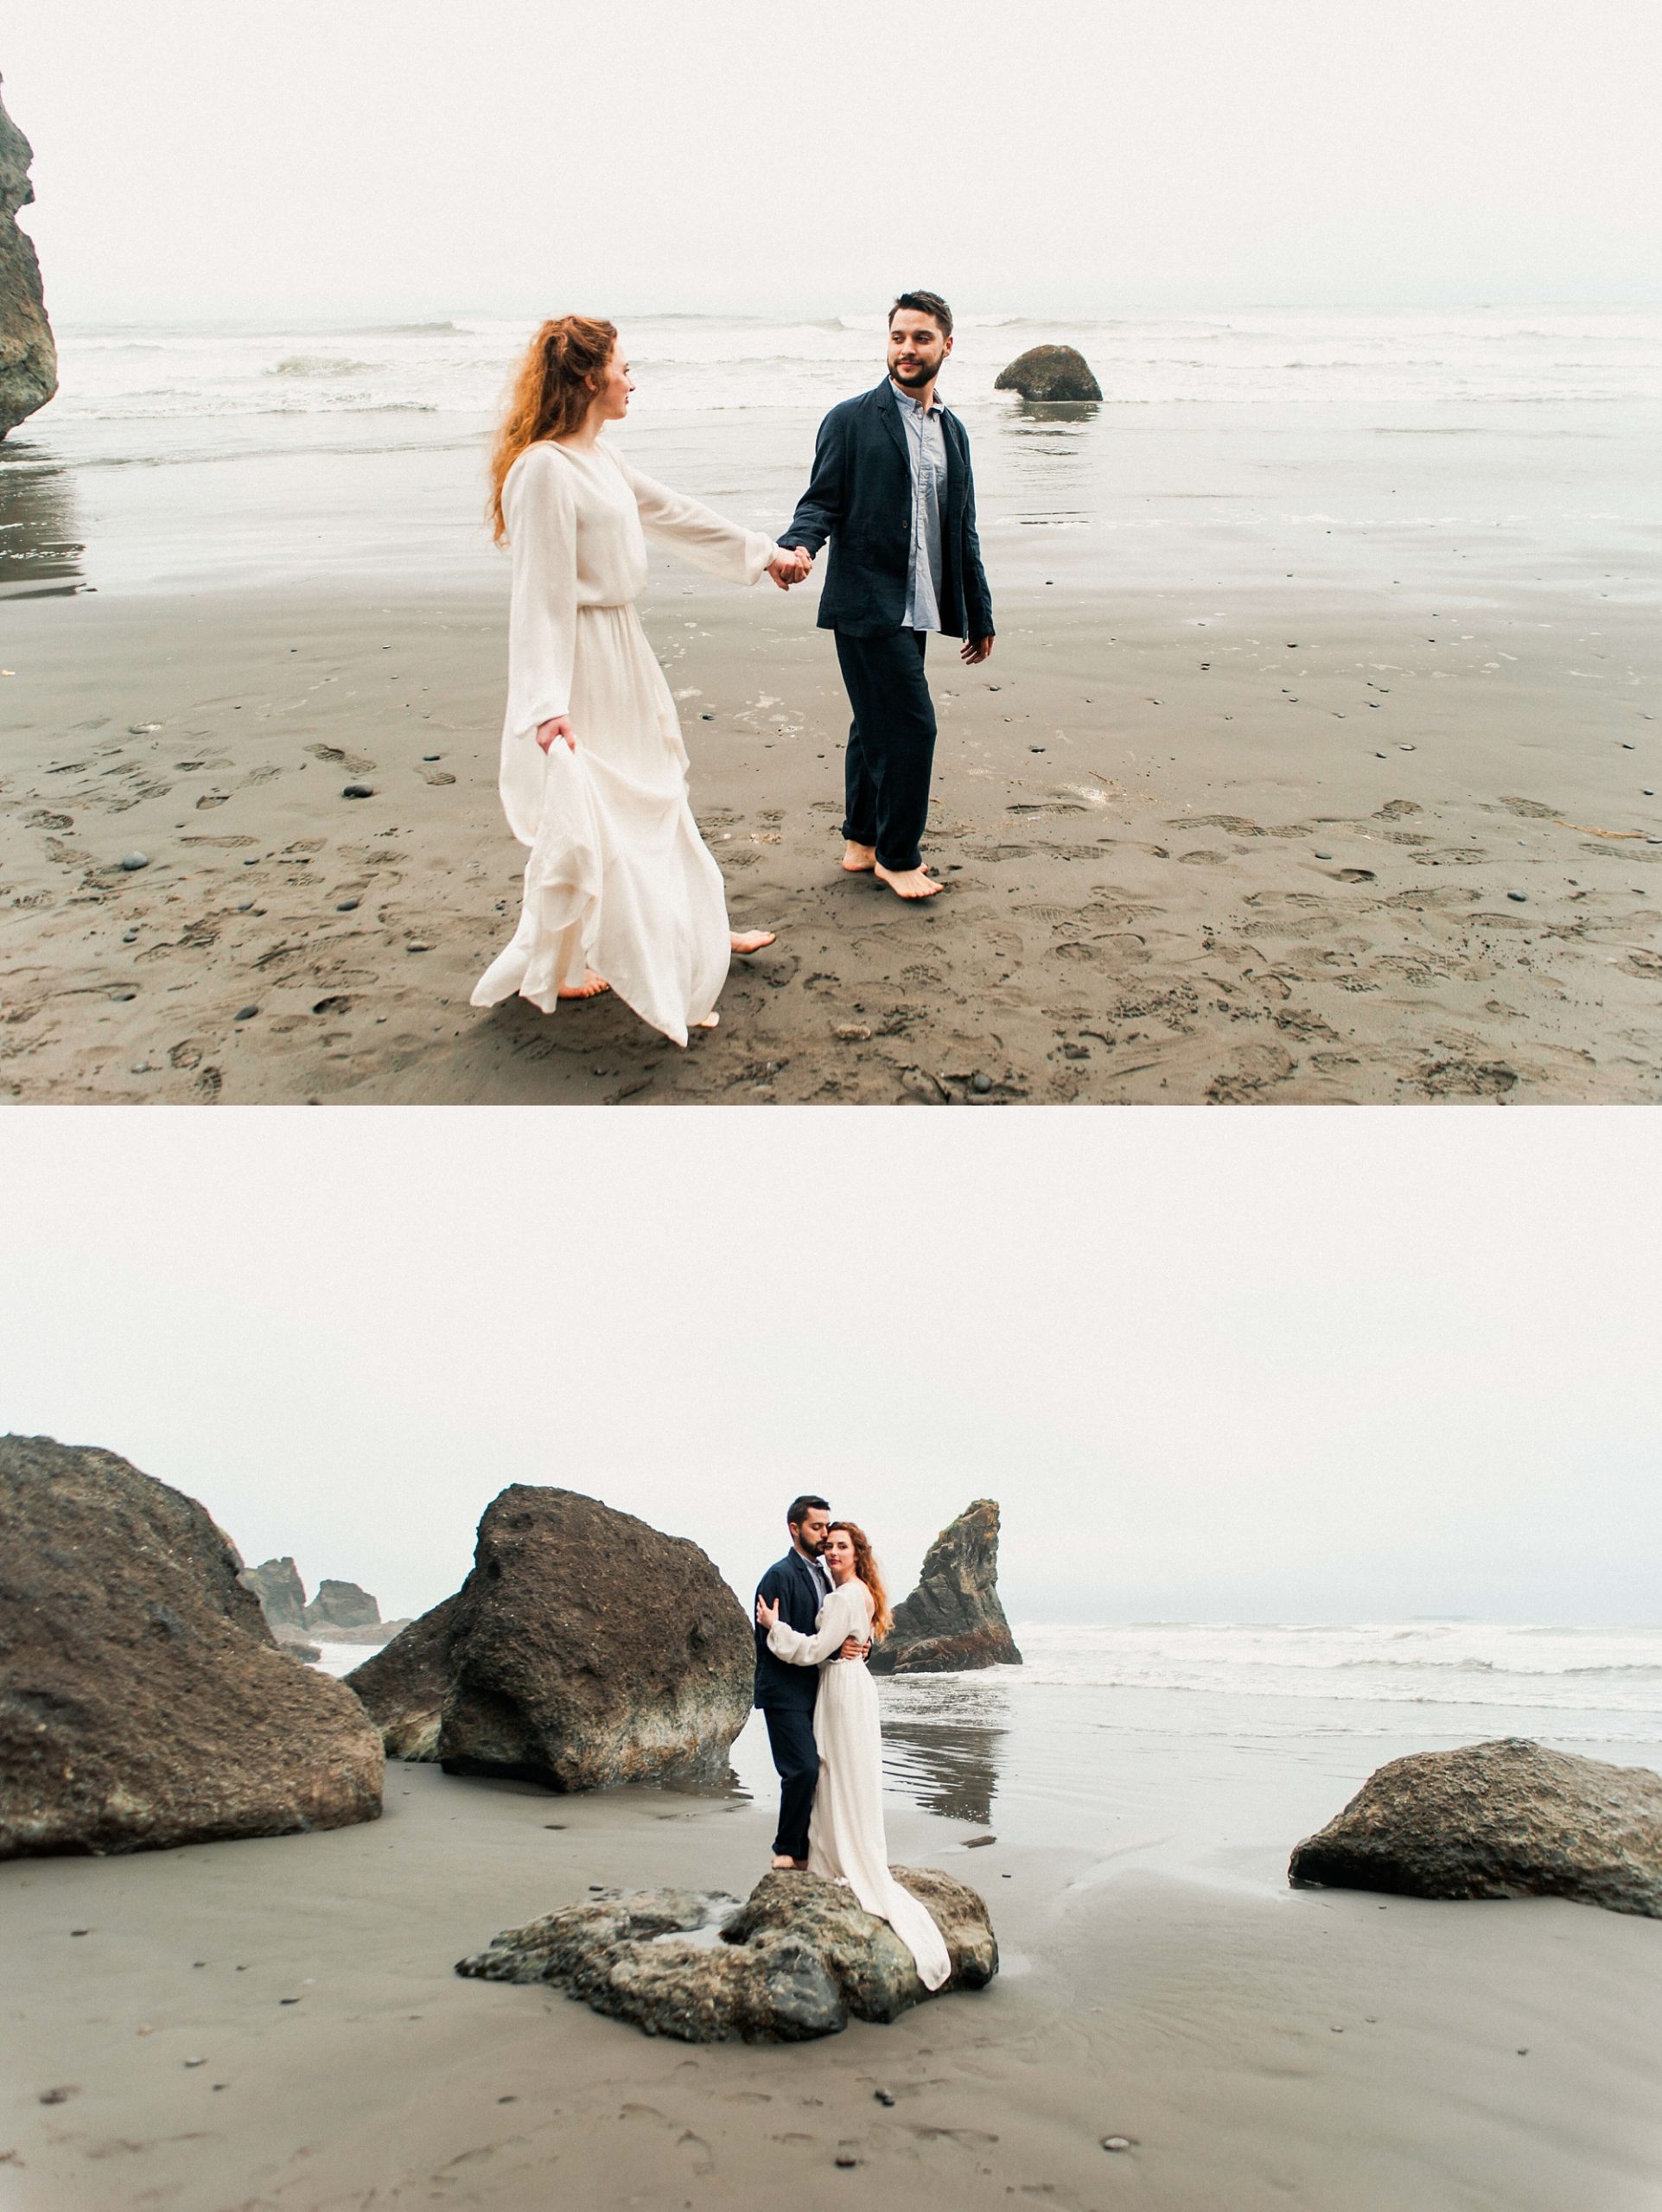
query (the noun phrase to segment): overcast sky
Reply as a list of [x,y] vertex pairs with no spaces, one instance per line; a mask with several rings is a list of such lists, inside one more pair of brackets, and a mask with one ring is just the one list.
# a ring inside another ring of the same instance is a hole
[[1335,1619],[1455,1611],[1506,1619],[1657,1620],[1662,1535],[1662,1206],[1652,1114],[1608,1109],[1073,1113],[159,1110],[12,1112],[0,1158],[0,1427],[111,1447],[203,1501],[252,1560],[292,1552],[310,1588],[326,1573],[364,1582],[390,1615],[432,1604],[460,1583],[482,1507],[510,1480],[570,1485],[700,1541],[741,1587],[783,1548],[782,1507],[805,1484],[869,1526],[896,1583],[908,1587],[929,1537],[975,1496],[1002,1503],[1006,1596],[1017,1617]]
[[629,314],[659,308],[835,313],[871,305],[899,281],[934,283],[965,310],[1097,311],[1126,306],[1662,300],[1662,11],[1653,0],[947,0],[920,12],[869,0],[636,0],[626,10],[546,0],[60,0],[7,10],[0,59],[10,112],[35,145],[38,206],[29,213],[55,313],[68,319],[495,311],[520,316],[587,300]]

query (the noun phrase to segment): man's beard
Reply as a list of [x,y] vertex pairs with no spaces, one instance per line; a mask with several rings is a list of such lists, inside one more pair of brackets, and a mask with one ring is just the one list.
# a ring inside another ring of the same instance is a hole
[[891,375],[896,382],[907,385],[920,385],[931,381],[938,373],[938,369],[921,365],[909,372],[896,365],[891,368]]

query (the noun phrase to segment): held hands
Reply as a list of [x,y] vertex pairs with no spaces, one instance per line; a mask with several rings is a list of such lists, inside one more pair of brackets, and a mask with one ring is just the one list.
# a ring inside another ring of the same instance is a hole
[[768,572],[780,590],[788,590],[792,585],[805,581],[812,570],[812,558],[805,547],[780,548],[768,565]]
[[535,733],[537,744],[547,754],[556,741],[563,741],[575,753],[576,747],[569,716],[560,715],[539,724]]
[[960,658],[966,665],[977,665],[985,661],[992,653],[995,639],[990,636],[965,640],[960,650]]

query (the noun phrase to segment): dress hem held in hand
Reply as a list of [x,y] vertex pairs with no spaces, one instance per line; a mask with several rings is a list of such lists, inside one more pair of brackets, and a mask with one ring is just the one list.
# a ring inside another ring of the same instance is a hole
[[[510,830],[529,849],[521,914],[513,938],[474,988],[472,1004],[489,1007],[519,993],[549,1014],[591,969],[643,1020],[679,1045],[714,1008],[729,970],[730,931],[721,873],[698,833],[687,797],[688,760],[673,700],[634,608],[647,580],[646,533],[726,581],[754,585],[777,548],[642,476],[599,441],[588,444],[535,443],[517,459],[504,485],[504,512],[513,561],[507,698],[499,786]],[[537,743],[539,725],[569,715],[576,745]]]

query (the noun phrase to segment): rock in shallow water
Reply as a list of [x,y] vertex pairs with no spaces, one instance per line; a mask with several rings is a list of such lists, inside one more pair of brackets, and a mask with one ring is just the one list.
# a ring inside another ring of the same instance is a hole
[[1288,1872],[1292,1885],[1348,1886],[1431,1899],[1557,1896],[1626,1913],[1662,1918],[1662,1777],[1646,1768],[1620,1766],[1551,1751],[1526,1739],[1506,1738],[1450,1751],[1410,1755],[1379,1768],[1334,1821],[1295,1848]]
[[[910,1953],[886,1923],[863,1911],[845,1885],[805,1873],[769,1872],[743,1904],[722,1893],[679,1890],[603,1892],[589,1901],[507,1931],[455,1967],[463,1976],[557,1986],[601,2012],[685,2041],[795,2042],[838,2032],[852,2017],[885,2024],[930,1995],[918,1979]],[[895,1867],[895,1878],[929,1907],[946,1941],[953,1967],[946,1990],[984,1987],[998,1972],[997,1948],[984,1902],[975,1891],[934,1870]]]
[[1064,346],[1041,346],[1027,350],[1000,373],[995,383],[996,390],[1014,390],[1028,401],[1048,402],[1101,401],[1102,391],[1086,360],[1075,348]]
[[57,388],[57,356],[45,308],[39,265],[33,243],[15,220],[17,210],[35,200],[29,174],[32,156],[29,144],[0,104],[0,436],[52,398]]
[[917,1588],[895,1608],[892,1631],[871,1653],[870,1666],[876,1674],[961,1670],[1022,1662],[996,1591],[999,1510],[995,1500],[977,1500],[936,1537],[927,1554]]
[[344,1686],[299,1667],[276,1645],[253,1594],[239,1584],[238,1554],[201,1505],[108,1452],[13,1435],[0,1439],[0,1859],[38,1853],[110,1853],[347,1825],[379,1815],[384,1759],[376,1734]]

